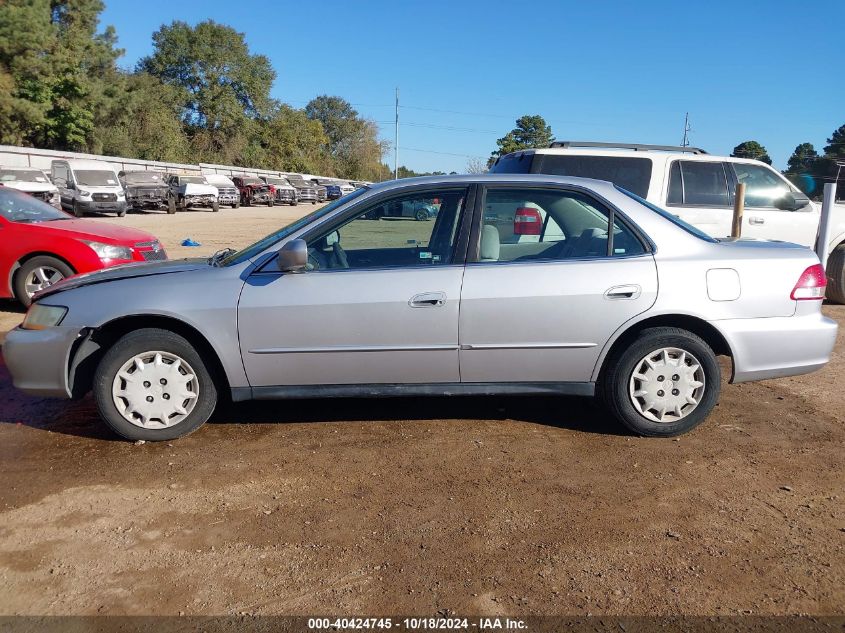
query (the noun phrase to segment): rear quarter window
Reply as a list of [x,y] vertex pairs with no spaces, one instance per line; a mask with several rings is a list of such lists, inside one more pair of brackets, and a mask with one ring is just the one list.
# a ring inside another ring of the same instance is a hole
[[523,174],[531,173],[531,167],[535,157],[534,152],[518,152],[503,156],[489,169],[489,173],[500,173]]
[[647,197],[651,178],[653,164],[651,158],[622,156],[596,156],[545,154],[536,156],[532,172],[547,174],[589,178],[608,181],[643,198]]

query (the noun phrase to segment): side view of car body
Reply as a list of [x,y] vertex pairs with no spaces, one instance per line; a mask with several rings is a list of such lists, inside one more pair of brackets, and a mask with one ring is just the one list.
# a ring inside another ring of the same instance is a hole
[[2,187],[0,191],[0,234],[3,246],[0,250],[0,298],[13,297],[28,306],[36,293],[69,276],[127,263],[163,260],[167,258],[165,251],[155,236],[139,230],[88,219],[77,219],[51,206],[13,189]]
[[123,187],[113,166],[103,161],[80,159],[68,159],[66,160],[53,160],[51,166],[51,178],[59,193],[61,206],[78,217],[82,217],[88,212],[115,213],[120,217],[124,216],[128,208]]
[[41,170],[32,168],[14,167],[0,167],[0,185],[22,191],[57,208],[61,208],[58,190]]
[[168,204],[170,213],[186,210],[190,208],[207,208],[215,212],[219,212],[218,189],[209,184],[204,175],[193,175],[175,174],[170,176],[168,180],[169,192]]
[[121,171],[118,175],[124,190],[128,208],[139,211],[148,210],[171,210],[168,204],[169,192],[167,181],[167,175],[163,172],[149,170],[151,171]]
[[[238,252],[224,251],[209,259],[148,264],[77,276],[42,291],[21,326],[8,334],[2,350],[16,387],[35,395],[70,398],[92,390],[101,416],[114,431],[130,439],[165,440],[191,433],[207,420],[224,391],[234,400],[310,397],[549,393],[599,397],[624,425],[642,435],[669,436],[688,431],[706,418],[718,400],[722,381],[717,355],[730,357],[732,382],[740,382],[808,373],[829,362],[838,326],[820,313],[826,278],[814,252],[792,244],[760,241],[718,241],[609,182],[552,176],[480,175],[432,177],[394,181],[355,191]],[[517,226],[486,221],[490,212],[501,218],[505,207],[540,209],[557,224],[554,233],[529,243],[513,239]],[[413,206],[433,199],[440,207],[433,222],[385,221],[375,231],[369,215],[382,206]]]
[[239,208],[240,204],[240,195],[232,180],[224,175],[218,174],[206,174],[205,177],[207,182],[218,189],[218,202],[220,206],[228,206],[232,208]]

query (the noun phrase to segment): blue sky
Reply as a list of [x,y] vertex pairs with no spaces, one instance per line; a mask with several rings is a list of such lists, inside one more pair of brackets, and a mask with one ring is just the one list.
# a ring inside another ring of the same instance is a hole
[[[131,0],[107,0],[101,23],[116,26],[126,68],[151,51],[151,34],[162,24],[177,19],[195,23],[209,18],[243,32],[252,51],[269,56],[278,75],[272,96],[300,108],[318,94],[340,95],[352,103],[361,114],[379,123],[382,137],[392,142],[394,89],[400,87],[400,163],[417,170],[463,171],[470,156],[486,157],[521,114],[542,114],[558,139],[678,144],[682,139],[684,113],[690,111],[692,144],[714,153],[729,153],[738,142],[751,139],[764,143],[778,168],[783,168],[795,145],[808,140],[820,151],[833,130],[845,123],[845,82],[841,82],[845,55],[845,0],[789,1],[689,1],[471,2],[428,0],[424,3],[368,1],[273,2],[246,0],[144,0],[143,11]],[[392,151],[384,160],[393,166]]]

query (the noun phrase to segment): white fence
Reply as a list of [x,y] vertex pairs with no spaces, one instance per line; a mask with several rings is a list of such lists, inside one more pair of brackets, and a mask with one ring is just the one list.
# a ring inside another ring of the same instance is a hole
[[[170,173],[239,175],[284,177],[292,173],[286,172],[202,163],[195,165],[163,162],[110,156],[104,156],[82,153],[0,145],[0,167],[31,167],[43,170],[49,173],[52,161],[56,159],[87,159],[104,161],[111,164],[117,171],[144,170],[156,170]],[[308,174],[300,174],[306,179],[323,177]]]

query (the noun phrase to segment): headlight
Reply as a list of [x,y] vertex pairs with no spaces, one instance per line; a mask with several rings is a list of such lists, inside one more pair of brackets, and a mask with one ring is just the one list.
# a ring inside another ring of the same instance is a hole
[[125,196],[124,192],[122,191],[121,191],[117,193],[117,198],[120,199],[124,198]]
[[123,246],[106,244],[92,241],[81,240],[87,245],[97,254],[99,258],[104,260],[109,259],[133,260],[133,252],[132,248]]
[[54,192],[51,196],[51,203],[54,204],[58,204],[60,201],[60,196],[58,192]]
[[67,307],[57,306],[52,306],[35,303],[29,308],[21,325],[21,329],[36,330],[41,330],[59,325],[68,311]]
[[81,197],[90,197],[90,192],[83,190],[79,189],[78,192]]

